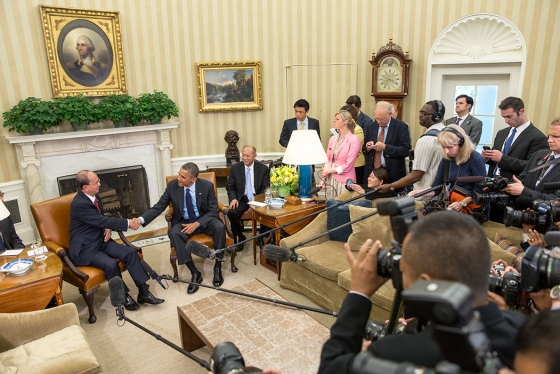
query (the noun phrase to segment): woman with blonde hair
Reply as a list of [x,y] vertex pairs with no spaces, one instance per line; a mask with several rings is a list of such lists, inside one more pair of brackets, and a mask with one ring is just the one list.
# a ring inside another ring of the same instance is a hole
[[364,132],[362,128],[357,124],[358,116],[358,112],[357,108],[351,105],[345,105],[339,110],[345,110],[349,112],[352,116],[352,118],[356,124],[354,130],[351,132],[360,139],[360,150],[354,164],[355,171],[356,175],[356,179],[354,183],[360,184],[364,183],[363,178],[364,180],[365,158],[362,149],[364,141]]
[[327,161],[322,169],[322,179],[319,186],[323,189],[327,186],[332,187],[326,190],[326,199],[334,198],[345,191],[345,186],[347,179],[356,180],[354,164],[360,149],[360,140],[352,132],[356,125],[349,111],[342,110],[335,114],[333,124],[338,133],[330,138],[327,150]]
[[[443,158],[439,165],[435,180],[431,187],[438,186],[444,184],[444,180],[449,182],[444,200],[450,200],[449,196],[453,190],[463,197],[460,201],[453,201],[447,208],[458,211],[466,207],[472,200],[472,190],[482,191],[478,184],[457,182],[457,177],[486,176],[486,169],[484,160],[480,154],[475,149],[474,145],[461,127],[454,125],[448,125],[439,132],[437,139],[442,148]],[[424,195],[427,196],[432,196],[440,194],[442,190],[441,188]],[[425,190],[414,190],[409,193],[409,197]],[[448,176],[443,174],[448,169]],[[445,167],[446,163],[450,167]]]

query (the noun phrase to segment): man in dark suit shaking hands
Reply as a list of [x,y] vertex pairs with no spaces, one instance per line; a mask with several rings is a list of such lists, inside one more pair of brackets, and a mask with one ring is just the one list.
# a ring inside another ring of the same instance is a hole
[[[101,183],[96,173],[89,170],[81,170],[76,177],[78,192],[71,203],[70,212],[70,241],[69,256],[74,265],[81,266],[91,266],[101,269],[105,272],[105,278],[110,279],[116,276],[121,277],[117,258],[126,265],[131,276],[139,290],[137,299],[139,303],[159,304],[165,301],[155,297],[148,289],[146,282],[149,278],[146,272],[142,268],[138,254],[133,248],[114,242],[111,238],[111,229],[125,231],[129,228],[136,230],[139,226],[135,220],[106,217],[103,213],[103,207],[98,195]],[[129,294],[129,288],[125,285],[126,296],[124,305],[127,310],[135,310],[140,307]]]
[[242,162],[235,164],[231,167],[226,187],[228,195],[229,203],[228,217],[230,221],[235,243],[246,240],[246,238],[243,233],[243,224],[240,218],[249,207],[248,203],[255,195],[264,193],[266,188],[270,186],[270,174],[267,166],[255,160],[257,156],[256,148],[250,145],[245,145],[242,150]]
[[307,117],[308,112],[310,107],[309,103],[304,99],[299,99],[294,105],[295,118],[285,120],[283,126],[279,141],[279,142],[283,147],[287,147],[290,139],[292,131],[297,130],[315,130],[320,137],[319,121],[313,118]]
[[464,129],[465,132],[469,137],[474,145],[478,145],[481,137],[483,124],[480,120],[470,115],[470,112],[474,104],[474,101],[472,97],[463,94],[458,96],[455,100],[455,111],[457,115],[447,120],[445,124],[448,125],[454,124],[459,126]]
[[[178,178],[168,183],[167,187],[159,201],[139,218],[144,226],[148,224],[163,212],[171,203],[173,207],[172,227],[169,233],[170,241],[176,250],[179,264],[185,264],[192,274],[192,279],[187,291],[190,294],[196,292],[203,280],[202,275],[197,269],[193,262],[191,253],[186,250],[186,243],[192,235],[202,233],[212,236],[215,250],[225,248],[226,236],[225,226],[219,218],[218,203],[213,184],[207,181],[198,179],[199,169],[195,163],[188,162],[179,169]],[[224,256],[222,251],[217,257],[214,267],[213,285],[217,287],[221,286],[224,280],[221,271],[221,260]]]

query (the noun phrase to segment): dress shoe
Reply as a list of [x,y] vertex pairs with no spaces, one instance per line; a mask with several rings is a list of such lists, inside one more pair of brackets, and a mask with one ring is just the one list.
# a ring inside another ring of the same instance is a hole
[[164,302],[164,299],[160,299],[155,297],[152,293],[148,291],[147,295],[141,295],[139,294],[137,298],[138,302],[138,303],[142,304],[146,303],[151,304],[160,304]]
[[[240,234],[237,238],[236,244],[247,239],[246,238],[243,234]],[[246,243],[244,243],[236,246],[236,249],[238,252],[243,250]]]
[[133,311],[139,309],[139,306],[137,302],[128,294],[126,294],[125,298],[125,302],[124,306],[126,310],[131,311]]
[[214,271],[213,281],[213,285],[216,287],[220,287],[223,284],[224,280],[221,272],[221,268],[215,268]]
[[188,294],[192,294],[196,292],[199,288],[198,284],[202,284],[203,278],[200,272],[199,272],[192,275],[191,282],[197,284],[190,284],[188,287],[187,292]]

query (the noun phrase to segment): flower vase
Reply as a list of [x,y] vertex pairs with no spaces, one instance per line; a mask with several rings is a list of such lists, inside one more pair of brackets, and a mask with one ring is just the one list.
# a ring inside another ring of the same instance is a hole
[[278,196],[283,198],[284,197],[290,195],[290,188],[287,186],[278,186],[277,188]]

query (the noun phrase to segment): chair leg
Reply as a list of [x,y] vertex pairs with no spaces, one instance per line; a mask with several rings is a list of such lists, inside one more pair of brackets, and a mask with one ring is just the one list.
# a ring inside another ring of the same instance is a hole
[[234,247],[231,251],[231,269],[233,273],[236,273],[238,270],[234,263],[236,255],[237,249]]
[[[175,250],[173,249],[175,248],[171,248],[170,259],[170,263],[173,269],[174,274],[173,278],[178,278],[177,258],[177,255]],[[177,280],[173,280],[174,284],[175,283],[179,282]]]
[[81,289],[79,291],[85,301],[88,308],[89,314],[88,323],[92,324],[96,322],[97,318],[95,314],[93,303],[95,293],[96,293],[99,288],[99,286],[98,286],[88,291],[85,291]]

